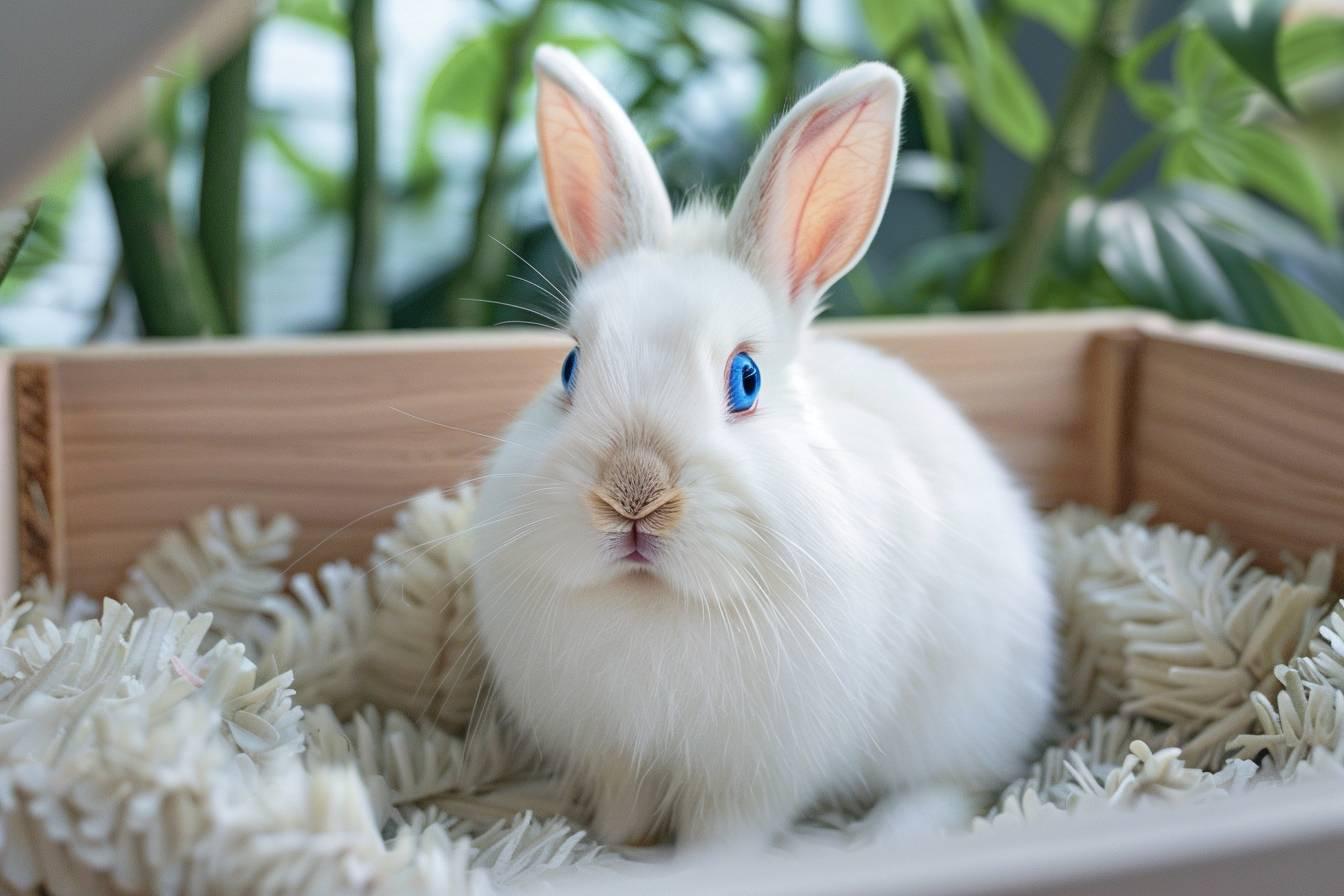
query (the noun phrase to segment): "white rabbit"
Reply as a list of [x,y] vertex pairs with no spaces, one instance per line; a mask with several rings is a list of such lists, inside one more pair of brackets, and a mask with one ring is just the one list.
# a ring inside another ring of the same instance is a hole
[[823,292],[863,256],[886,206],[897,150],[905,86],[896,71],[872,62],[839,73],[800,101],[765,141],[729,214],[698,203],[675,216],[652,159],[622,109],[568,51],[544,46],[537,53],[539,146],[553,224],[580,272],[567,325],[575,344],[558,375],[505,433],[481,492],[475,561],[477,621],[499,700],[550,759],[576,777],[592,800],[594,833],[610,842],[632,842],[669,832],[694,845],[769,839],[819,800],[886,797],[873,817],[898,828],[962,826],[987,794],[1020,772],[1052,709],[1055,655],[1053,611],[1034,517],[1021,490],[958,411],[907,365],[864,347],[809,334]]

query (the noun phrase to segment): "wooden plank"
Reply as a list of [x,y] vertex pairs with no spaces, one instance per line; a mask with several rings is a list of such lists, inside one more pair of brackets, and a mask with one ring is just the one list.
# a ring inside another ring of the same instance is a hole
[[1344,353],[1291,341],[1205,325],[1182,332],[1153,333],[1143,340],[1135,422],[1135,498],[1156,503],[1162,518],[1200,531],[1216,521],[1238,544],[1257,551],[1262,561],[1273,566],[1283,550],[1302,556],[1319,547],[1344,545]]
[[[254,504],[267,513],[288,511],[304,525],[298,549],[308,552],[303,569],[336,557],[364,558],[375,533],[388,525],[397,503],[425,488],[450,485],[477,474],[496,434],[545,380],[554,376],[567,345],[556,337],[531,331],[495,332],[329,338],[268,343],[220,342],[110,348],[20,356],[30,394],[19,433],[27,499],[21,538],[28,571],[43,570],[94,595],[114,590],[128,564],[165,529],[212,504]],[[826,328],[904,356],[940,384],[985,431],[1046,507],[1063,500],[1104,501],[1114,486],[1095,478],[1110,430],[1087,398],[1100,373],[1093,338],[1098,331],[1134,329],[1133,315],[1099,314],[944,320],[850,322]]]
[[1134,403],[1139,352],[1143,337],[1138,328],[1101,332],[1092,347],[1091,384],[1087,391],[1091,404],[1089,416],[1094,425],[1091,440],[1096,463],[1091,473],[1092,494],[1089,504],[1113,513],[1121,512],[1133,503],[1134,485],[1134,452],[1133,445]]
[[16,583],[31,582],[41,575],[52,581],[62,581],[65,574],[64,533],[61,527],[63,500],[60,479],[59,447],[60,419],[54,407],[51,364],[38,360],[20,360],[12,364],[12,405],[15,417],[15,453],[11,483],[14,513],[12,517],[17,527]]
[[13,407],[15,411],[16,462],[14,483],[16,492],[15,515],[17,522],[17,562],[20,582],[31,582],[41,574],[53,582],[66,572],[62,551],[65,541],[56,522],[60,506],[59,469],[59,440],[55,433],[60,421],[52,406],[51,365],[37,361],[20,361],[13,366]]
[[[1068,500],[1118,508],[1117,484],[1123,477],[1119,466],[1127,461],[1112,450],[1124,404],[1121,397],[1127,384],[1130,343],[1142,321],[1155,330],[1165,325],[1165,318],[1143,315],[1104,313],[941,319],[869,324],[855,321],[840,328],[846,333],[908,360],[953,399],[991,441],[1007,464],[1025,480],[1039,508],[1050,508]],[[1099,341],[1100,334],[1110,334],[1121,341],[1113,344]]]
[[12,353],[0,353],[0,413],[0,474],[0,595],[9,595],[18,585],[20,578],[18,562],[17,501],[16,486],[18,481],[16,452],[17,448],[15,397],[13,385],[14,367]]
[[[649,875],[639,881],[640,896],[742,896],[749,893],[776,896],[873,896],[912,893],[935,896],[1237,896],[1339,893],[1344,870],[1344,786],[1332,776],[1320,775],[1281,787],[1259,787],[1224,799],[1147,802],[1132,811],[1098,811],[1036,818],[1025,826],[1000,826],[967,836],[912,836],[893,842],[841,850],[812,849],[797,857],[781,853],[734,856],[672,875]],[[556,880],[554,896],[620,896],[631,891],[629,880],[613,874],[609,880]]]

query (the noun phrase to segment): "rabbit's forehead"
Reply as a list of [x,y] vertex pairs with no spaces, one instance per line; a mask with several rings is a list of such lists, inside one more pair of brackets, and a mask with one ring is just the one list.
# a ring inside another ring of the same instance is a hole
[[726,258],[708,254],[682,255],[639,253],[611,260],[585,276],[574,295],[569,324],[581,346],[597,348],[624,348],[685,357],[686,353],[719,355],[741,345],[773,341],[775,321],[765,292],[746,271]]

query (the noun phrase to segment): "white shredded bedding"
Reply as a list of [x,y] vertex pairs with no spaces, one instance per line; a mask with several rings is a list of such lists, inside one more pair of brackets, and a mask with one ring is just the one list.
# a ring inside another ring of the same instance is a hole
[[[431,492],[411,500],[365,564],[330,563],[315,576],[286,574],[297,525],[284,516],[264,522],[250,509],[212,510],[167,535],[132,568],[116,598],[97,603],[39,580],[0,605],[0,891],[54,893],[388,893],[483,894],[583,875],[616,876],[661,853],[622,853],[600,847],[583,834],[581,808],[482,700],[484,667],[472,644],[468,563],[472,494],[466,489],[451,498]],[[1129,808],[1146,802],[1204,800],[1344,765],[1344,609],[1330,592],[1334,556],[1324,551],[1273,576],[1215,536],[1150,525],[1143,510],[1114,518],[1069,506],[1047,517],[1065,649],[1060,720],[1052,743],[1025,777],[1009,786],[975,827],[1025,824],[1046,815]],[[861,836],[855,815],[832,811],[800,825],[793,842]]]

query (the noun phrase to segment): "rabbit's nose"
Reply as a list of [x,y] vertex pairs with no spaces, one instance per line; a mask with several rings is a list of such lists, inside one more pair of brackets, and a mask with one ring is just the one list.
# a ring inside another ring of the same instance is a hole
[[594,488],[589,495],[589,502],[597,528],[605,532],[622,533],[629,532],[637,525],[640,532],[647,536],[663,535],[672,529],[681,515],[682,499],[680,490],[673,488],[664,489],[636,506],[629,503],[600,488]]
[[625,532],[637,521],[642,532],[652,535],[662,534],[674,527],[681,515],[683,499],[681,491],[673,483],[671,469],[655,449],[641,445],[620,447],[601,465],[597,482],[590,493],[588,502],[598,529],[607,532]]

